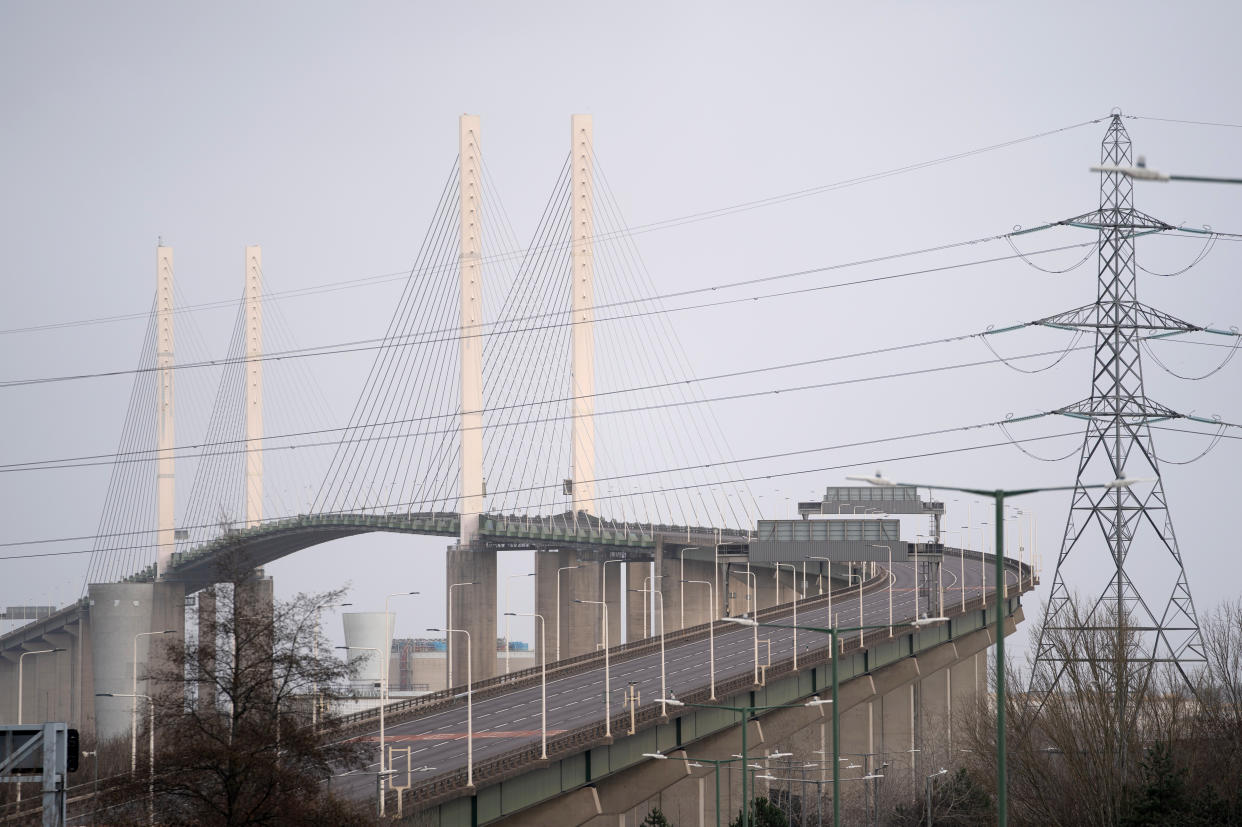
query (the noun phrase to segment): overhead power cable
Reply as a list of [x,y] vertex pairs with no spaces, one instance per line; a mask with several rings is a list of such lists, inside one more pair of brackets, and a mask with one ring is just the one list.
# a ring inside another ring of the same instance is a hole
[[[1010,140],[887,170],[714,209],[628,227],[595,236],[596,242],[619,236],[631,236],[703,221],[858,185],[1022,144],[1101,122],[1102,118],[1069,125]],[[410,274],[404,270],[270,293],[265,296],[265,301],[408,278]],[[5,329],[0,329],[0,335],[6,335],[145,318],[145,312],[128,313]],[[523,259],[531,250],[514,248],[481,258],[482,265],[497,260]],[[176,309],[176,313],[225,307],[234,304],[232,299],[205,302]]]
[[[1003,359],[997,358],[826,382],[742,392],[688,401],[680,401],[595,412],[596,417],[658,408],[725,401],[847,385],[1002,363]],[[638,390],[703,382],[900,351],[930,345],[959,341],[982,335],[968,334],[823,358],[666,383],[644,387],[596,393],[595,397],[624,394]],[[119,453],[87,455],[48,460],[38,460],[0,465],[0,473],[30,470],[67,468],[134,462],[149,462],[157,460],[157,451],[153,449]],[[179,459],[248,452],[247,448],[218,452],[207,450],[245,444],[246,440],[241,438],[175,447],[173,457]],[[368,429],[458,418],[458,411],[441,413],[368,423]],[[338,434],[355,426],[338,426],[267,436],[265,442],[311,436]],[[460,426],[454,425],[442,429],[362,437],[361,440],[376,441],[459,432]],[[571,397],[512,404],[484,409],[484,413],[513,409],[534,408],[570,401]],[[260,451],[287,450],[335,445],[336,441],[274,445],[266,444]],[[572,419],[571,415],[557,415],[484,427],[489,430],[542,422]],[[1008,357],[1010,361],[1064,354],[1063,349]]]
[[[780,452],[737,460],[727,459],[705,464],[709,466],[750,463],[832,451],[977,430],[998,426],[1002,421],[995,421],[910,434],[859,441],[815,448]],[[747,482],[807,474],[926,457],[968,452],[994,447],[1008,446],[1010,442],[1005,441],[934,451],[897,457],[889,457],[807,469],[756,474],[723,480],[723,482]],[[0,542],[0,548],[84,541],[115,537],[152,535],[158,532],[153,529],[147,530],[118,532],[106,535],[84,535]],[[660,470],[637,472],[616,477],[599,477],[595,483],[625,478],[655,477],[687,469],[682,468],[666,468]],[[1067,432],[1024,438],[1021,442],[1040,441],[1081,435],[1080,431]],[[530,493],[550,486],[526,486],[499,493]],[[398,508],[410,505],[404,501],[379,504],[378,508]],[[612,495],[602,495],[597,499],[618,499],[629,495],[623,493]],[[180,526],[189,530],[212,527],[212,523],[198,526]],[[668,488],[648,489],[645,493],[665,493]],[[1049,414],[1041,413],[1028,418],[1041,418]],[[694,488],[700,486],[688,485],[679,488]]]
[[[1005,255],[847,281],[668,308],[655,308],[614,315],[598,316],[594,322],[612,322],[647,316],[719,307],[774,298],[778,298],[946,272],[1016,259],[1020,255]],[[263,354],[258,361],[278,361],[286,359],[364,352],[394,347],[422,346],[463,339],[459,325],[417,334],[405,334],[392,339],[370,338]],[[594,306],[593,311],[621,306],[640,305],[676,298],[826,272],[903,257],[995,240],[1005,236],[994,236],[967,242],[959,242],[918,251],[814,268]],[[573,326],[565,311],[554,311],[510,320],[505,323],[532,321],[543,318],[561,319],[541,326],[495,329],[468,333],[463,337],[480,338]],[[153,369],[139,368],[0,381],[0,388],[139,374]],[[234,361],[226,357],[178,364],[176,370],[226,366]],[[1094,241],[1054,247],[1023,254],[1030,256],[1096,245]],[[480,328],[497,327],[497,323],[484,323]]]

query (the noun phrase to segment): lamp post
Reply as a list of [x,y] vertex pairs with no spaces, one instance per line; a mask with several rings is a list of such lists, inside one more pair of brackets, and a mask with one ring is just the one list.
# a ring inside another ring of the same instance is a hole
[[[893,635],[893,586],[895,579],[892,568],[892,550],[891,545],[885,544],[871,544],[871,548],[885,548],[888,553],[888,565],[889,595],[888,599],[889,609],[889,633],[890,639]],[[915,616],[917,617],[917,599]]]
[[[714,654],[714,618],[709,618],[709,662],[710,684],[711,691],[710,700],[716,700],[715,681]],[[714,603],[715,597],[714,587],[710,581],[696,580],[683,581],[683,586],[685,583],[698,584],[706,586],[709,592],[709,600]],[[795,642],[795,665],[796,663],[796,640]],[[662,685],[662,695],[664,694]]]
[[467,787],[473,788],[473,727],[472,704],[472,670],[471,637],[469,631],[449,628],[427,628],[428,632],[442,632],[447,635],[458,633],[466,635],[467,649],[467,754]]
[[[1005,499],[1034,493],[1081,489],[1116,488],[1127,488],[1134,483],[1145,480],[1130,480],[1122,475],[1108,483],[1040,488],[986,490],[949,486],[894,482],[877,473],[874,477],[850,476],[846,479],[865,481],[873,485],[936,489],[994,498],[996,539],[995,558],[995,586],[999,593],[1005,580],[1004,559],[1004,507]],[[1006,716],[1004,641],[1004,613],[998,598],[995,618],[996,662],[997,750],[997,792],[998,826],[1007,827],[1007,782],[1005,722]],[[982,590],[986,601],[986,581],[983,581]]]
[[557,572],[556,587],[556,607],[557,611],[556,620],[556,655],[558,662],[561,658],[561,575],[564,571],[574,569],[581,568],[580,564],[558,568]]
[[[716,818],[716,826],[721,827],[720,782],[720,765],[727,764],[740,760],[737,756],[726,759],[710,759],[685,757],[688,766],[693,766],[693,762],[699,762],[713,765],[715,774],[716,804],[715,808]],[[661,760],[668,760],[668,756],[660,753],[642,753],[643,757]]]
[[[322,608],[340,608],[353,606],[351,602],[334,604],[321,604],[316,606],[316,624],[313,642],[313,652],[314,658],[317,664],[319,655],[318,643],[322,628],[321,615]],[[318,718],[320,703],[320,696],[317,680],[312,682],[312,729],[317,731]]]
[[926,777],[925,785],[926,789],[926,799],[927,821],[928,827],[932,827],[933,823],[933,802],[932,795],[935,779],[948,773],[947,769],[942,768],[937,772]]
[[1242,179],[1200,176],[1192,176],[1164,173],[1147,167],[1144,156],[1139,156],[1137,164],[1133,166],[1095,165],[1090,167],[1090,172],[1111,173],[1118,173],[1134,180],[1147,180],[1160,182],[1181,181],[1208,183],[1242,184]]
[[[386,760],[385,754],[386,750],[385,731],[385,708],[383,692],[384,681],[386,677],[385,673],[381,671],[381,694],[379,710],[380,724],[380,769],[377,779],[378,808],[380,815],[384,815],[385,802],[383,794],[382,779],[387,777]],[[376,657],[382,661],[383,655],[390,654],[378,647],[355,646],[343,645],[334,648],[350,651],[367,651],[374,652]],[[384,619],[387,623],[387,613]]]
[[[607,596],[607,564],[623,564],[626,560],[606,560],[601,565],[601,596],[606,602]],[[611,621],[606,610],[604,616],[604,624],[606,625]],[[619,568],[618,571],[618,584],[620,584],[621,576]],[[620,633],[620,620],[618,626],[618,636]],[[618,611],[620,611],[621,602],[618,602]]]
[[[797,672],[798,668],[797,613],[798,590],[795,587],[793,601],[792,620],[794,629],[793,634],[793,671]],[[795,582],[797,578],[797,567],[791,564],[777,562],[775,564],[779,581],[779,571],[782,566],[788,566],[791,570]]]
[[148,704],[150,717],[149,726],[149,773],[148,796],[148,825],[154,825],[154,779],[155,757],[155,711],[153,699],[148,694],[132,693],[128,694],[110,693],[96,693],[96,697],[107,697],[130,698],[135,705],[138,698],[144,698]]
[[[758,686],[760,682],[759,673],[758,650],[757,624],[753,629],[753,648],[754,674],[753,683]],[[754,587],[757,591],[757,579],[754,573],[748,571],[744,574],[755,584]],[[724,620],[732,621],[734,618],[724,618]],[[748,588],[752,587],[748,582]]]
[[610,667],[607,614],[607,603],[603,600],[598,601],[575,599],[575,603],[599,605],[603,616],[603,627],[605,670],[605,736],[611,738],[611,718],[610,679]]
[[506,579],[505,590],[505,649],[506,653],[505,664],[505,674],[509,674],[511,670],[510,666],[511,652],[511,631],[510,622],[508,618],[514,616],[510,609],[510,585],[513,579],[524,577],[531,577],[535,576],[535,572],[520,574],[508,575]]
[[[639,592],[650,593],[655,604],[655,598],[659,599],[658,607],[660,626],[660,653],[661,675],[661,699],[666,695],[665,633],[664,610],[662,599],[662,593],[654,589],[628,589],[629,592]],[[667,719],[667,709],[662,702],[661,711],[662,717]]]
[[137,698],[141,696],[137,692],[138,650],[138,641],[139,637],[172,634],[177,630],[168,630],[138,633],[134,636],[133,649],[132,678],[132,692],[128,695],[108,695],[112,697],[131,697],[131,773],[136,772],[136,746],[137,724]]
[[[24,684],[22,667],[24,658],[28,655],[36,655],[49,653],[67,651],[62,647],[57,648],[31,651],[22,653],[19,657],[18,686],[18,711],[17,722],[19,725],[23,723],[23,718],[22,703]],[[16,784],[16,800],[21,802],[21,783]],[[37,672],[36,674],[36,687],[37,685]]]
[[[448,591],[447,604],[448,623],[451,627],[455,622],[453,614],[453,589],[460,587],[465,587],[479,585],[479,580],[459,583],[451,584]],[[453,685],[453,667],[452,646],[451,637],[446,638],[446,653],[447,675],[446,688],[451,688]]]
[[537,613],[512,613],[506,612],[507,616],[529,617],[538,619],[540,630],[541,684],[541,709],[542,725],[541,760],[547,760],[546,746],[547,742],[547,704],[546,681],[546,622],[544,617]]
[[827,613],[829,621],[829,625],[831,625],[833,616],[832,609],[832,559],[826,556],[808,555],[806,559],[811,559],[819,561],[827,561],[829,565],[829,576],[827,609]]
[[[817,707],[832,703],[815,696],[810,701],[800,704],[757,706],[742,706],[738,707],[722,705],[685,702],[670,698],[661,698],[665,703],[675,706],[684,706],[731,711],[741,715],[742,741],[742,752],[733,760],[742,760],[742,827],[749,827],[750,823],[746,760],[747,750],[747,721],[757,711],[794,708]],[[741,621],[745,618],[726,618],[725,620]],[[648,757],[656,757],[655,754],[644,754]]]
[[[386,638],[384,651],[381,656],[382,681],[381,688],[380,717],[381,755],[380,770],[385,773],[389,768],[387,756],[383,748],[385,729],[385,710],[388,703],[391,651],[393,636],[393,631],[390,627],[389,600],[393,597],[420,595],[418,591],[403,592],[386,595],[384,615]],[[380,810],[383,815],[383,799],[381,795]],[[388,780],[385,775],[381,787]]]
[[[18,686],[18,709],[17,722],[20,726],[23,722],[23,693],[24,685],[23,674],[24,658],[27,656],[67,651],[64,647],[58,647],[56,648],[23,652],[19,657]],[[36,675],[36,687],[37,685],[37,673]]]
[[[839,712],[835,703],[838,696],[839,687],[838,672],[838,640],[840,634],[857,631],[861,634],[867,630],[888,628],[884,624],[876,625],[872,624],[853,627],[839,627],[834,625],[829,627],[800,626],[802,630],[830,635],[831,656],[832,698],[826,701],[820,701],[816,698],[817,703],[833,703],[832,721],[833,739],[833,827],[840,827],[838,769],[840,758]],[[789,624],[763,623],[745,618],[726,618],[726,620],[740,625],[761,626],[779,628],[791,628]],[[946,618],[923,618],[912,621],[909,625],[919,628],[944,621]]]

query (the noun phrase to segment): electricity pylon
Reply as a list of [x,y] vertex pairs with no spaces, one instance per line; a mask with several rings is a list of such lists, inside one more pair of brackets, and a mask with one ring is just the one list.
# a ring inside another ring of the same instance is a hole
[[[1111,685],[1100,689],[1115,696],[1119,727],[1125,727],[1134,711],[1126,708],[1129,688],[1146,683],[1157,663],[1172,663],[1189,684],[1187,664],[1204,661],[1203,640],[1169,510],[1150,424],[1183,416],[1145,396],[1140,347],[1148,337],[1207,330],[1140,303],[1136,288],[1135,239],[1145,234],[1179,229],[1133,208],[1132,179],[1119,172],[1103,172],[1100,179],[1100,207],[1096,211],[1057,223],[1098,231],[1098,297],[1094,303],[1035,322],[1046,326],[1095,333],[1091,396],[1057,411],[1087,423],[1071,506],[1036,653],[1035,670],[1052,669],[1052,688],[1072,663],[1090,661]],[[1111,557],[1111,577],[1086,614],[1073,612],[1063,567],[1070,556],[1092,542],[1099,531]],[[1102,165],[1131,166],[1131,142],[1118,113],[1113,115],[1101,147]],[[1101,665],[1098,651],[1072,643],[1088,636],[1117,642],[1114,662]],[[1130,487],[1084,488],[1085,484],[1124,477],[1136,480]],[[1132,579],[1129,572],[1141,572],[1142,589]]]

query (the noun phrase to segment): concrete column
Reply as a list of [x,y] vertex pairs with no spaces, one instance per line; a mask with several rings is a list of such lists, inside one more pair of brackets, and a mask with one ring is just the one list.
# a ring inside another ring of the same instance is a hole
[[565,565],[579,565],[576,569],[565,571],[562,575],[561,595],[562,637],[562,657],[570,657],[595,651],[603,636],[601,607],[597,605],[576,603],[575,600],[601,601],[601,580],[600,563],[589,560],[581,560],[576,551],[567,551]]
[[572,486],[572,505],[574,512],[594,513],[595,505],[594,374],[593,308],[594,303],[593,208],[593,125],[591,115],[573,115],[571,119],[571,239],[572,276],[571,297],[572,330],[571,335],[572,418],[571,422]]
[[[649,635],[650,615],[648,611],[650,596],[628,590],[644,588],[644,580],[650,576],[651,565],[646,562],[626,564],[627,577],[627,592],[624,594],[627,630],[626,641],[635,641],[641,639],[645,630]],[[645,587],[650,586],[649,581]]]
[[264,577],[262,569],[256,569],[243,581],[234,585],[233,606],[233,625],[237,628],[250,628],[256,630],[253,644],[238,652],[238,661],[249,661],[238,665],[239,670],[244,672],[252,669],[265,668],[270,669],[273,664],[271,660],[274,642],[274,632],[272,628],[274,607],[274,581],[269,577]]
[[157,403],[157,518],[156,553],[157,575],[162,575],[170,561],[175,545],[174,408],[174,390],[173,386],[174,358],[173,313],[174,308],[173,287],[173,254],[171,248],[160,245],[157,249],[156,329]]
[[[554,550],[538,550],[534,553],[535,585],[535,612],[545,617],[546,629],[547,663],[552,664],[556,657],[556,641],[557,623],[556,582],[561,556],[559,552]],[[538,629],[536,627],[534,645],[538,648],[539,640]]]
[[[480,513],[484,510],[483,486],[482,385],[482,339],[480,335],[482,322],[481,219],[481,175],[480,120],[478,116],[462,115],[459,120],[459,196],[460,368],[461,411],[460,428],[461,467],[460,478],[460,544],[466,547],[473,545],[477,537]],[[494,651],[494,638],[486,648]],[[494,631],[494,610],[491,616]]]
[[199,681],[197,689],[197,701],[200,710],[205,713],[215,708],[217,700],[216,685],[212,677],[215,672],[217,660],[217,600],[214,586],[198,592],[196,603],[197,607],[199,663],[201,673],[204,677]]
[[247,246],[245,250],[246,267],[244,311],[245,321],[245,437],[246,441],[245,468],[245,510],[247,527],[256,526],[262,519],[263,477],[262,438],[263,434],[262,397],[262,319],[261,308],[262,286],[262,265],[260,246]]
[[[133,693],[134,641],[139,633],[172,629],[176,635],[184,637],[184,587],[181,583],[129,583],[91,584],[88,589],[91,618],[91,636],[94,692]],[[116,738],[130,738],[131,698],[94,698],[97,739],[101,742]],[[156,688],[148,686],[145,677],[148,671],[157,667],[159,643],[152,644],[155,635],[138,638],[138,693],[148,694]]]
[[610,563],[606,565],[601,565],[601,574],[605,576],[605,584],[604,599],[608,606],[608,639],[610,647],[622,643],[621,617],[623,612],[622,595],[622,570],[626,564],[622,563]]
[[681,566],[679,555],[664,548],[662,542],[658,541],[658,552],[656,573],[660,576],[659,583],[667,626],[665,631],[669,632],[681,629],[682,606],[681,601]]
[[[454,594],[454,627],[445,627],[468,630],[470,638],[472,680],[480,680],[497,675],[497,563],[495,550],[486,548],[474,550],[459,545],[449,547],[447,554],[446,577],[446,594],[449,584],[460,582],[477,582],[478,585],[457,589]],[[454,683],[464,686],[467,674],[466,648],[464,635],[452,634],[451,652]]]
[[[712,597],[716,587],[713,565],[710,561],[694,560],[687,560],[685,564],[685,580],[703,581],[684,584],[684,603],[685,623],[687,627],[707,623],[712,616]],[[702,582],[710,583],[711,589],[703,585]]]

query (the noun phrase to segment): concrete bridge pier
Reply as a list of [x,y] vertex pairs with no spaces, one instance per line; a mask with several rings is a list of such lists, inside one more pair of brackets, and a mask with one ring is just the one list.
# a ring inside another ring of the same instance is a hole
[[625,564],[627,591],[624,596],[626,623],[626,642],[640,640],[646,634],[651,635],[650,595],[628,590],[650,588],[650,578],[652,567],[648,561]]
[[[184,640],[185,588],[180,582],[90,584],[88,588],[90,637],[89,664],[83,666],[83,687],[93,687],[93,693],[133,693],[136,640],[138,693],[149,694],[158,689],[147,682],[146,675],[165,666],[160,654],[167,639]],[[144,702],[126,698],[93,697],[96,740],[100,743],[113,739],[130,739],[133,704]],[[173,630],[169,636],[157,634],[166,630]]]
[[478,583],[476,585],[455,589],[453,596],[453,617],[448,619],[446,610],[446,628],[462,629],[469,633],[470,644],[468,648],[464,635],[446,632],[450,647],[447,660],[451,658],[453,683],[459,686],[465,686],[467,674],[467,649],[470,650],[470,678],[476,681],[497,675],[497,559],[495,549],[465,546],[458,544],[447,549],[445,594],[453,583]]
[[[557,656],[558,625],[561,659],[594,651],[602,640],[601,607],[596,605],[578,604],[575,599],[600,601],[602,573],[598,562],[581,558],[576,550],[562,549],[554,551],[538,551],[535,556],[536,577],[535,598],[538,613],[544,615],[547,625],[548,661],[553,662]],[[620,589],[619,566],[614,565],[609,573],[610,611],[616,618],[615,626],[610,628],[609,645],[620,643],[619,608]],[[557,605],[558,575],[560,600]]]

